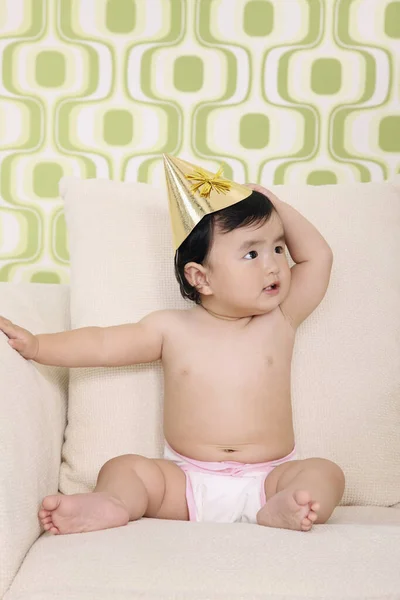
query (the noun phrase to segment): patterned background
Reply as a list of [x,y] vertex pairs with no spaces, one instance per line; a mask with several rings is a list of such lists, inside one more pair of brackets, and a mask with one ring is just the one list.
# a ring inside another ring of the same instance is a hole
[[57,193],[60,176],[103,177],[164,185],[161,152],[171,153],[215,171],[223,163],[225,176],[243,182],[319,184],[386,179],[400,171],[400,1],[386,0],[0,0],[0,281],[69,282],[69,254],[62,203]]

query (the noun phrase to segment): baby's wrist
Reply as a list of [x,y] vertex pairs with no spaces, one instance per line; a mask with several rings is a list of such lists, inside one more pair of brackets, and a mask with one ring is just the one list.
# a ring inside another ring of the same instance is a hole
[[33,350],[31,358],[31,360],[35,360],[37,357],[39,353],[39,347],[40,345],[38,336],[34,335],[33,336]]

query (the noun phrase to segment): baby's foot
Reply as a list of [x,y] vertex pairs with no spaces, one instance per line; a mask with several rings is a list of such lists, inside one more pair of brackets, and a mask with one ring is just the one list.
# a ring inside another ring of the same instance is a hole
[[309,531],[318,517],[317,512],[321,506],[316,502],[312,502],[310,492],[303,490],[298,490],[294,491],[288,490],[283,490],[270,498],[257,514],[257,523],[265,526],[297,530],[305,531]]
[[54,534],[65,534],[86,532],[122,526],[129,522],[129,512],[123,503],[106,492],[95,492],[93,493],[66,495],[52,495],[44,498],[38,514],[44,529]]

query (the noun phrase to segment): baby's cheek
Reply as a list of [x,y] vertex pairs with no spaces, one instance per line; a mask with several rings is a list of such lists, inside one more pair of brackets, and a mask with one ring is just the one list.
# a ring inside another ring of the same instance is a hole
[[290,285],[290,280],[289,280],[285,282],[281,289],[281,300],[282,300],[287,297],[288,293],[289,295]]

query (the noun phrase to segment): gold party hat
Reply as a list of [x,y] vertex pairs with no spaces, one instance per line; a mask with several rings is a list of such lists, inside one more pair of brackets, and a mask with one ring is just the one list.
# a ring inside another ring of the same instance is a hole
[[178,248],[204,216],[214,212],[228,207],[250,196],[253,190],[222,177],[222,167],[214,174],[183,160],[167,154],[163,154],[169,201],[170,214],[175,250]]

